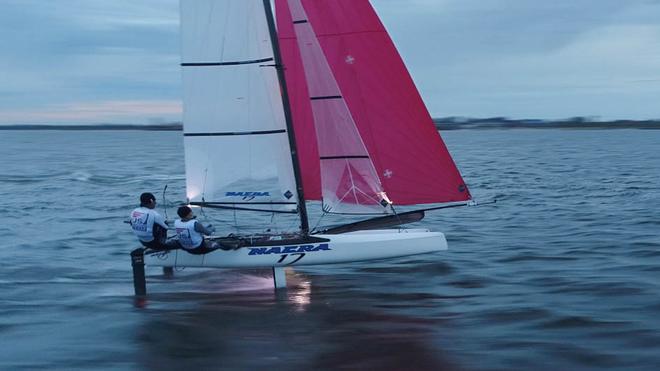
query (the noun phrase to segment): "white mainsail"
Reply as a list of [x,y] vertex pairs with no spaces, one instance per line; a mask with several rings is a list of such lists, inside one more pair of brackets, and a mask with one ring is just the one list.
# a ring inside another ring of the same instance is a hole
[[276,69],[273,66],[273,51],[262,0],[181,0],[181,20],[184,116],[184,137],[187,195],[190,202],[201,202],[239,208],[290,211],[297,209],[297,195],[289,143]]

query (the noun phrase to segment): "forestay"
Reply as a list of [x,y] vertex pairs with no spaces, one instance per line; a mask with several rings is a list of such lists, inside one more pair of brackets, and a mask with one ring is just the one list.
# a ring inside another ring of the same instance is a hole
[[296,210],[296,188],[280,90],[273,60],[273,52],[262,0],[181,0],[181,17],[184,115],[184,138],[187,192],[190,202],[202,202],[231,207],[285,211]]

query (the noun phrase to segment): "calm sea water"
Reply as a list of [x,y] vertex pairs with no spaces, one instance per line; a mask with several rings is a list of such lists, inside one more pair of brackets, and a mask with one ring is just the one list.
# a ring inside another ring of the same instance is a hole
[[[182,270],[169,280],[156,268],[147,269],[149,297],[144,307],[135,306],[128,252],[137,245],[124,219],[141,191],[158,193],[168,184],[167,198],[171,206],[184,197],[182,146],[180,132],[138,132],[0,131],[0,197],[2,206],[0,292],[0,369],[243,369],[522,370],[592,369],[657,370],[660,364],[660,131],[627,131],[496,130],[447,132],[443,135],[476,199],[498,198],[497,205],[432,212],[420,225],[446,232],[450,246],[449,252],[377,262],[297,269],[289,273],[289,291],[275,295],[268,270]],[[270,216],[259,216],[255,222],[270,223]],[[231,218],[224,217],[215,226],[227,226]]]

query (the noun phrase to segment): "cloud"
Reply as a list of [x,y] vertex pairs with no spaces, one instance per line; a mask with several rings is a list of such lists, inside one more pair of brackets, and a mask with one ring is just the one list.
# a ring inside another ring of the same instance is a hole
[[116,0],[111,2],[95,0],[51,0],[46,2],[31,0],[5,0],[0,17],[0,33],[12,36],[0,38],[0,68],[3,72],[0,76],[0,107],[3,111],[28,112],[30,107],[36,112],[47,112],[52,105],[68,106],[73,102],[169,99],[178,99],[180,88],[178,21],[178,2],[174,0],[166,1],[146,0],[134,1]]

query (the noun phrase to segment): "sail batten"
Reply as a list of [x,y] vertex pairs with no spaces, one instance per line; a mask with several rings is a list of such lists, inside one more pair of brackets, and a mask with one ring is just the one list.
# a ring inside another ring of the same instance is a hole
[[270,57],[271,58],[264,58],[258,59],[237,61],[215,62],[187,62],[181,63],[181,67],[202,67],[223,66],[232,66],[248,64],[252,64],[263,63],[267,62],[274,61],[274,58]]
[[196,203],[192,203],[190,204],[195,205],[197,204],[206,206],[221,205],[294,205],[297,203],[295,202],[236,202],[238,201],[230,202],[212,202],[204,201],[206,202]]
[[231,132],[220,132],[198,133],[184,133],[183,135],[188,137],[203,136],[224,136],[247,135],[260,135],[277,134],[286,133],[286,130],[282,129],[277,130],[273,130],[255,131]]
[[371,158],[367,155],[342,155],[340,156],[324,156],[320,157],[320,160],[336,160],[355,159],[367,159]]
[[190,202],[190,206],[196,206],[204,208],[237,211],[262,212],[272,214],[296,214],[299,212],[296,210],[290,210],[279,208],[260,208],[260,205],[253,204],[251,205],[245,205],[251,207],[237,206],[241,204],[215,204],[213,203],[209,204],[202,202]]
[[310,97],[310,100],[314,101],[315,100],[319,100],[336,99],[343,99],[343,97],[338,95],[334,95],[336,96],[320,96]]

